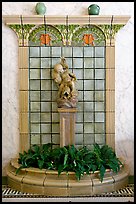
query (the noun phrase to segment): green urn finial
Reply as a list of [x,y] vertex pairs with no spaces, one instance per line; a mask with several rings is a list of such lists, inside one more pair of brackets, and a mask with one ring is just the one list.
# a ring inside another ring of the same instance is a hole
[[89,6],[88,9],[88,15],[99,15],[100,9],[100,8],[97,4],[93,4]]
[[46,11],[46,8],[44,3],[40,2],[36,4],[35,10],[38,15],[44,15]]

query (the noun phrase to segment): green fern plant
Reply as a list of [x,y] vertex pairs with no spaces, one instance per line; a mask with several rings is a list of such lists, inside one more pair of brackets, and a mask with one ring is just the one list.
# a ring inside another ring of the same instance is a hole
[[106,169],[110,169],[117,173],[120,169],[120,165],[124,166],[123,165],[122,163],[116,155],[112,148],[107,145],[103,145],[101,148],[96,142],[94,145],[94,149],[90,150],[85,146],[81,147],[83,148],[78,149],[73,145],[69,145],[62,147],[52,148],[53,143],[47,143],[49,144],[44,144],[40,146],[38,145],[34,145],[27,151],[29,152],[24,151],[23,153],[19,153],[18,164],[19,162],[20,166],[16,171],[16,174],[23,168],[35,167],[41,169],[46,169],[57,170],[58,172],[58,177],[62,172],[66,172],[68,173],[70,171],[75,172],[76,180],[80,180],[82,176],[86,173],[86,174],[90,174],[90,172],[94,172],[98,170],[100,171],[100,179],[102,183],[106,170]]

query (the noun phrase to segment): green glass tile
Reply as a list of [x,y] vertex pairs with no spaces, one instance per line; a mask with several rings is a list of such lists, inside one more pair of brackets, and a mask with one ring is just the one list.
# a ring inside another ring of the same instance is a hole
[[84,100],[87,101],[93,101],[94,99],[94,95],[93,97],[94,91],[84,91]]
[[51,124],[41,124],[41,133],[50,133],[51,131]]
[[92,58],[84,58],[84,68],[94,68],[94,59]]
[[62,56],[65,57],[72,57],[72,47],[62,47]]
[[30,58],[30,68],[40,68],[40,58]]
[[73,68],[83,68],[83,59],[81,58],[73,58]]
[[77,124],[76,122],[75,128],[75,132],[78,133],[83,133],[83,124],[81,123]]
[[58,86],[57,85],[54,81],[53,79],[52,84],[52,90],[55,91],[53,90],[58,90]]
[[79,102],[78,101],[77,106],[78,111],[83,111],[83,102]]
[[57,104],[56,102],[52,102],[52,111],[56,111],[57,113],[58,109]]
[[84,79],[93,79],[94,77],[94,70],[92,69],[85,69],[84,72]]
[[41,57],[50,57],[50,47],[41,47]]
[[94,123],[84,123],[84,132],[87,133],[94,133]]
[[73,69],[72,62],[72,58],[66,58],[66,62],[70,70],[71,70],[72,67]]
[[34,112],[36,112],[40,111],[40,102],[31,102],[30,105],[30,110]]
[[57,91],[53,91],[52,94],[52,99],[53,101],[57,101],[58,89]]
[[55,64],[60,63],[60,57],[56,58],[52,58],[52,66],[53,68]]
[[52,137],[52,142],[56,144],[60,144],[60,134],[53,134]]
[[47,91],[41,91],[41,101],[50,101],[51,99],[51,92]]
[[40,79],[40,69],[30,69],[30,79]]
[[84,83],[84,90],[94,90],[94,80],[85,80]]
[[41,79],[50,79],[51,77],[50,69],[41,69]]
[[84,47],[84,57],[94,57],[94,47]]
[[55,148],[60,147],[60,144],[54,144],[53,143],[52,148]]
[[30,94],[30,101],[40,101],[40,91],[31,91],[29,92]]
[[95,101],[104,101],[105,97],[104,99],[105,93],[104,91],[95,91]]
[[75,134],[75,144],[78,145],[82,145],[83,143],[83,134]]
[[34,123],[35,122],[40,122],[40,113],[30,113],[30,122]]
[[85,134],[84,137],[84,144],[87,145],[95,143],[94,142],[94,134]]
[[95,89],[98,90],[104,90],[105,88],[105,81],[103,80],[95,80]]
[[86,112],[88,113],[84,112],[84,122],[94,122],[94,113],[90,112]]
[[31,133],[40,133],[40,124],[31,124]]
[[32,134],[31,135],[31,142],[32,146],[34,144],[40,144],[40,135]]
[[41,111],[43,112],[47,112],[51,111],[51,106],[50,102],[41,102]]
[[78,79],[83,79],[83,70],[81,69],[75,69],[74,72],[75,75],[78,81]]
[[42,143],[43,144],[51,143],[51,134],[43,134],[45,135],[41,135]]
[[30,90],[40,90],[40,80],[30,80],[29,84],[30,82]]
[[77,112],[76,115],[76,122],[83,122],[83,113]]
[[41,68],[50,68],[51,67],[51,63],[50,60],[51,62],[50,58],[41,58]]
[[94,111],[94,102],[84,102],[84,111]]
[[61,57],[61,47],[52,47],[52,57]]
[[105,79],[105,69],[95,69],[95,79]]
[[58,124],[52,124],[52,133],[59,133],[60,131],[60,125]]
[[104,63],[105,65],[104,61],[105,63],[105,59],[103,58],[95,58],[95,68],[104,68]]
[[88,149],[93,151],[94,147],[93,144],[95,143],[91,144],[88,145],[87,143],[86,146]]
[[81,149],[83,146],[83,144],[78,144],[80,145],[76,144],[75,145],[76,150],[77,149]]
[[95,111],[104,111],[104,102],[95,102]]
[[52,113],[52,122],[59,122],[59,113]]
[[97,112],[99,113],[95,113],[95,122],[104,122],[105,120],[105,113],[101,113]]
[[83,101],[83,92],[79,91],[78,94],[78,99],[79,101]]
[[103,47],[95,47],[95,57],[104,57],[105,55],[105,48]]
[[83,90],[83,80],[77,80],[76,85],[77,90]]
[[95,134],[95,142],[99,144],[103,144],[104,146],[105,142],[105,134]]
[[83,57],[83,47],[73,47],[73,57]]
[[95,133],[104,133],[105,131],[105,124],[103,123],[95,123]]
[[41,122],[50,122],[51,120],[51,114],[49,113],[41,113]]
[[30,47],[30,57],[39,57],[40,55],[39,56],[40,50],[39,52],[39,47]]
[[49,80],[41,80],[41,90],[45,90],[46,92],[46,90],[51,91],[51,81]]

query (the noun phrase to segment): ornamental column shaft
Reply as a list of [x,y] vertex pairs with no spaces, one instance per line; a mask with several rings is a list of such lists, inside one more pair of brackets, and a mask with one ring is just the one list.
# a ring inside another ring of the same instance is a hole
[[75,118],[77,110],[76,108],[58,108],[58,112],[60,113],[60,146],[63,147],[63,146],[75,144]]

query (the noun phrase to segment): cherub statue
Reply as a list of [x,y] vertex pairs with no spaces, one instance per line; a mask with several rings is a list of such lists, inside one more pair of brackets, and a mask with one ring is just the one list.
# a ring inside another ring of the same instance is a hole
[[58,104],[58,107],[76,107],[77,99],[78,92],[77,91],[75,87],[75,85],[76,77],[74,73],[70,72],[65,58],[61,58],[61,62],[57,64],[54,65],[54,69],[52,75],[52,76],[58,87],[58,96],[57,100]]

